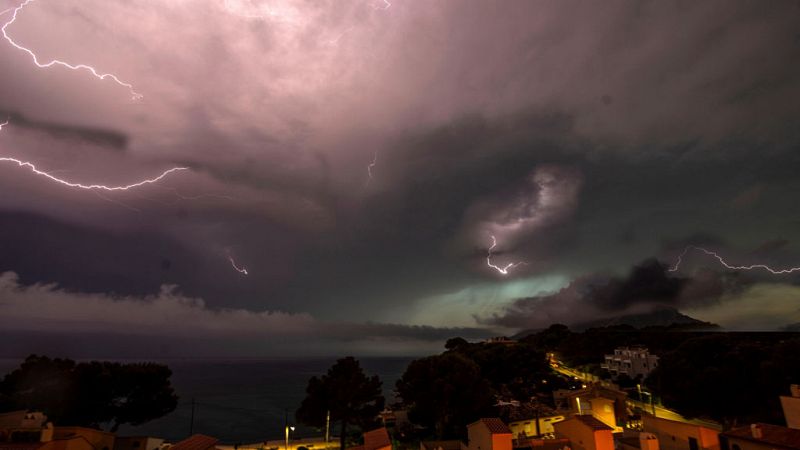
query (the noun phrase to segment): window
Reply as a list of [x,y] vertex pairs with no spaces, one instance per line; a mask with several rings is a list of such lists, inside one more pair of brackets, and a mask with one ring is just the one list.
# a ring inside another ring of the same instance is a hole
[[699,449],[697,439],[692,437],[690,437],[688,438],[689,446],[689,450],[697,450]]

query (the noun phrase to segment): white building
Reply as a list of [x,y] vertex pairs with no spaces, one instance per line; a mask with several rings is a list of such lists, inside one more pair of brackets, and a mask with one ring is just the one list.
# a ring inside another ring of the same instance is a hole
[[605,355],[605,363],[600,366],[615,375],[627,374],[632,379],[640,376],[644,378],[654,369],[658,366],[658,357],[650,354],[647,348],[639,347],[621,347],[614,350],[614,355]]

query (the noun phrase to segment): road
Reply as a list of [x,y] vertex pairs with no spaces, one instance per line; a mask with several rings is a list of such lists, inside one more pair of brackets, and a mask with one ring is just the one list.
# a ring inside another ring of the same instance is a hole
[[[627,403],[633,408],[638,408],[645,412],[658,418],[675,421],[716,429],[720,429],[720,425],[716,423],[699,419],[687,419],[674,410],[667,409],[660,405],[652,405],[646,402],[642,402],[628,397]],[[576,378],[584,382],[596,382],[592,375],[577,371],[566,366],[559,361],[558,364],[551,364],[551,368],[555,371],[571,378]]]

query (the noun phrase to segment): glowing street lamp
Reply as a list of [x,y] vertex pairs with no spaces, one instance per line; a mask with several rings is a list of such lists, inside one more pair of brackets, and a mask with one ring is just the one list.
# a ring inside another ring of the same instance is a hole
[[289,441],[290,431],[294,432],[295,428],[294,426],[290,426],[287,424],[285,428],[285,449],[288,450],[289,448]]

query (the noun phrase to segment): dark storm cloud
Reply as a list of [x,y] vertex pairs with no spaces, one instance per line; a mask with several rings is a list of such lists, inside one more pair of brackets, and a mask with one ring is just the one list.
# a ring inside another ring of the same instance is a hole
[[529,298],[518,299],[505,308],[502,313],[479,319],[485,324],[515,328],[529,328],[543,326],[553,322],[573,324],[600,318],[618,316],[628,313],[646,312],[666,306],[684,308],[698,308],[718,303],[724,296],[741,294],[752,282],[736,273],[722,273],[711,270],[701,270],[689,277],[670,272],[667,265],[655,259],[649,259],[633,267],[626,277],[610,277],[601,275],[587,276],[576,279],[558,292]]
[[[579,280],[559,296],[578,309],[585,295],[582,274],[625,269],[649,256],[680,252],[684,242],[729,249],[736,258],[769,239],[786,239],[791,242],[767,257],[788,264],[800,253],[790,199],[799,191],[796,118],[800,113],[800,48],[796,38],[800,11],[790,2],[528,2],[395,2],[385,11],[360,1],[229,1],[32,2],[9,29],[15,38],[48,57],[88,63],[117,74],[146,96],[131,104],[126,88],[63,68],[36,69],[23,52],[0,44],[2,108],[46,124],[80,124],[105,143],[125,143],[125,152],[102,152],[57,133],[31,137],[19,119],[0,134],[1,154],[30,159],[71,179],[117,183],[147,176],[177,164],[192,168],[162,185],[130,193],[109,195],[67,191],[11,167],[0,167],[0,208],[6,211],[0,245],[14,251],[0,257],[2,269],[19,273],[23,285],[54,282],[77,292],[113,292],[135,300],[165,284],[178,284],[187,296],[204,299],[210,309],[278,310],[352,323],[406,321],[408,309],[424,310],[423,299],[456,292],[499,276],[485,266],[488,234],[514,219],[545,218],[544,225],[498,236],[497,257],[529,263],[508,279],[549,273]],[[632,295],[646,288],[622,282],[601,303],[580,312],[604,314],[613,306],[636,306]],[[697,291],[691,297],[715,297],[720,283],[694,275],[681,292]],[[554,203],[545,205],[538,175],[551,175]],[[251,271],[244,278],[227,265],[230,252]],[[658,279],[651,294],[667,302],[669,283]],[[563,308],[549,301],[555,318]],[[709,236],[681,239],[704,230]],[[375,157],[371,180],[366,170]]]
[[127,147],[129,138],[127,134],[114,130],[104,129],[85,126],[81,126],[50,122],[31,119],[18,112],[6,111],[0,110],[0,120],[5,117],[7,121],[17,127],[43,133],[54,139],[60,139],[75,140],[115,150],[123,150]]

